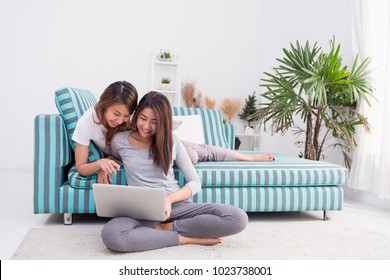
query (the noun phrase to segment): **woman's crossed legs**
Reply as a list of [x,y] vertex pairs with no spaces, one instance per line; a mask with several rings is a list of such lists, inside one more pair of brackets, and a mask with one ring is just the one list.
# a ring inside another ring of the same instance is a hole
[[171,219],[163,223],[148,221],[139,221],[131,218],[123,217],[114,218],[105,225],[102,231],[102,238],[105,245],[112,250],[122,252],[138,252],[180,245],[189,244],[196,244],[211,245],[221,243],[221,237],[237,234],[246,228],[248,220],[247,214],[242,210],[234,206],[222,204],[201,204],[184,201],[172,205]]

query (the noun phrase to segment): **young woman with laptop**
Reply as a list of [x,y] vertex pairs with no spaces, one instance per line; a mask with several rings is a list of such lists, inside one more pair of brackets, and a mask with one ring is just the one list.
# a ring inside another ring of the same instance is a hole
[[[122,252],[136,252],[186,244],[192,244],[213,245],[222,242],[221,237],[237,234],[246,228],[248,220],[247,214],[242,210],[234,206],[222,204],[209,204],[193,203],[188,199],[200,190],[201,186],[199,178],[182,142],[172,134],[172,109],[168,99],[162,94],[155,92],[150,92],[142,98],[131,120],[131,130],[117,133],[111,141],[111,148],[115,154],[119,154],[124,165],[128,185],[161,188],[165,189],[165,205],[166,221],[162,222],[139,220],[127,217],[119,217],[111,219],[104,227],[102,231],[102,238],[105,245],[112,250]],[[186,185],[180,188],[175,180],[172,166],[173,162],[181,169],[186,179]]]

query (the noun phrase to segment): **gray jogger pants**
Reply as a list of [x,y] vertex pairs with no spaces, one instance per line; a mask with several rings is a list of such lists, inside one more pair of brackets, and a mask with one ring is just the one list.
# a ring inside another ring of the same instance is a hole
[[236,160],[234,151],[226,148],[204,144],[197,144],[181,140],[193,164],[198,162],[211,161],[232,161]]
[[179,245],[179,235],[190,237],[209,238],[217,238],[237,234],[246,228],[248,221],[248,216],[244,211],[234,206],[222,204],[208,204],[194,203],[187,201],[183,201],[172,205],[171,219],[166,222],[173,222],[173,231],[157,230],[153,228],[160,222],[145,221],[141,221],[126,217],[120,217],[111,219],[104,227],[102,231],[102,235],[103,243],[110,249],[121,252],[137,252],[150,250]]

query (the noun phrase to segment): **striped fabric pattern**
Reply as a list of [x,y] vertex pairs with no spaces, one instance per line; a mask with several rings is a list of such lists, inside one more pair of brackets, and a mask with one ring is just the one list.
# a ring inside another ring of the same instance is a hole
[[67,182],[59,189],[59,213],[95,213],[96,211],[94,201],[93,193],[92,189],[85,189],[75,188],[71,187]]
[[230,148],[226,140],[222,118],[222,114],[220,110],[214,110],[203,108],[195,108],[177,107],[173,107],[173,115],[178,116],[194,115],[198,114],[202,116],[202,122],[204,130],[205,141],[207,144],[221,147]]
[[[308,160],[296,157],[281,155],[276,155],[276,161],[272,162],[200,162],[194,165],[200,179],[203,188],[214,188],[234,186],[244,187],[259,186],[282,186],[286,187],[297,186],[303,187],[308,186],[316,186],[345,185],[348,179],[348,171],[345,167],[326,162]],[[181,171],[175,168],[175,174],[180,186],[184,186],[184,177]]]
[[[83,114],[85,111],[96,104],[96,99],[90,91],[82,89],[66,87],[60,89],[55,92],[55,103],[60,114],[63,118],[65,123],[65,127],[68,134],[69,139],[71,140],[78,120]],[[89,156],[88,161],[91,162],[95,161],[103,157],[103,154],[95,144],[91,142],[89,149]],[[70,141],[70,144],[73,150],[75,149],[75,145],[74,141]]]
[[234,150],[235,148],[235,141],[236,129],[234,125],[230,124],[223,124],[225,134],[225,138],[227,142],[228,146],[228,148]]
[[[89,176],[81,176],[76,170],[75,164],[69,171],[68,178],[68,184],[72,187],[78,189],[91,189],[93,184],[97,182],[97,174],[96,174]],[[121,169],[115,174],[112,175],[112,184],[121,185],[125,185],[127,184],[126,175],[124,171],[123,165],[121,165]]]
[[58,213],[59,205],[59,188],[67,179],[67,174],[66,170],[69,164],[73,163],[73,152],[69,144],[69,140],[66,133],[63,120],[60,115],[42,115],[35,116],[34,125],[34,209],[34,213]]
[[[210,203],[229,204],[240,208],[247,212],[271,212],[294,211],[311,211],[334,210],[342,210],[343,200],[343,187],[335,186],[304,187],[306,188],[296,187],[287,188],[279,187],[252,187],[242,188],[238,187],[224,188],[202,188],[191,200],[196,203]],[[67,184],[64,184],[59,191],[59,213],[95,213],[94,200],[91,189],[76,189],[71,187]]]
[[233,205],[242,209],[247,212],[271,212],[294,211],[311,211],[334,210],[342,210],[343,200],[343,189],[339,186],[314,186],[312,187],[247,187],[243,188],[239,187],[221,188],[203,188],[193,197],[192,201],[198,203],[220,203]]

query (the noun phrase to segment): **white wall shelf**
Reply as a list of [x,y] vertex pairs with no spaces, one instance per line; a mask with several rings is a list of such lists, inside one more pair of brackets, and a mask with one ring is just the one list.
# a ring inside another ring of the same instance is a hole
[[[157,53],[152,53],[151,58],[151,67],[150,86],[150,90],[157,91],[166,95],[170,101],[172,106],[180,107],[181,77],[180,59],[179,55],[175,54],[171,61],[163,61],[159,60]],[[168,78],[171,79],[170,90],[162,89],[161,86],[161,78]]]

